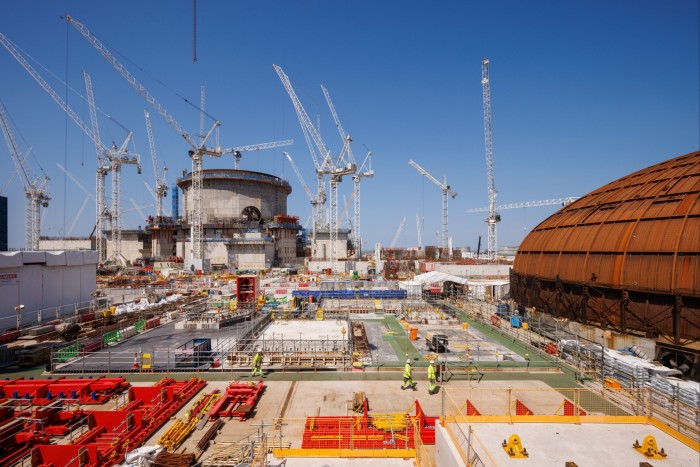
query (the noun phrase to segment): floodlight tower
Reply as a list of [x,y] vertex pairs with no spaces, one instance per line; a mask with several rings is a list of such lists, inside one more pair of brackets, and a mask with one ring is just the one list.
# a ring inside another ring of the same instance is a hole
[[485,137],[485,147],[487,171],[488,202],[488,216],[486,220],[488,227],[487,259],[496,261],[497,246],[496,225],[501,220],[500,215],[496,211],[496,206],[497,192],[495,188],[495,184],[493,167],[491,120],[490,86],[489,73],[489,59],[485,57],[482,61],[482,80],[483,102]]

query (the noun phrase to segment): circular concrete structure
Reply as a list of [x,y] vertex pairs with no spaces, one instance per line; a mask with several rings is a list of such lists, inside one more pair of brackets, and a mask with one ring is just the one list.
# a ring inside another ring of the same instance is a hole
[[537,226],[523,241],[516,256],[511,277],[511,296],[522,307],[534,307],[538,310],[574,321],[626,333],[637,334],[677,348],[696,349],[700,346],[700,152],[694,152],[644,169],[619,179],[592,192],[560,210]]
[[[287,215],[287,197],[292,191],[290,184],[285,180],[279,177],[264,173],[241,170],[227,169],[209,169],[203,171],[202,200],[203,224],[228,224],[253,221],[270,220],[274,215]],[[177,185],[183,191],[183,209],[182,214],[186,223],[190,222],[190,205],[192,198],[192,182],[191,173],[177,181]]]

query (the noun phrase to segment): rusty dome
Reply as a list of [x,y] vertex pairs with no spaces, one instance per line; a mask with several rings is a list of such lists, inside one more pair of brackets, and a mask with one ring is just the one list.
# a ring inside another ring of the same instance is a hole
[[511,296],[522,307],[532,307],[552,315],[625,333],[637,334],[676,346],[697,349],[700,343],[700,152],[693,152],[644,169],[621,178],[590,193],[558,211],[537,226],[523,241],[516,256],[512,272]]

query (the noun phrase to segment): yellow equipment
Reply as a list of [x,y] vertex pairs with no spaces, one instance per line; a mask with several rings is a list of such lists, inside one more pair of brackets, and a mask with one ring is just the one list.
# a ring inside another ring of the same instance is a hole
[[654,435],[646,436],[642,445],[639,444],[637,439],[633,445],[633,448],[642,454],[646,457],[652,459],[663,459],[667,457],[667,455],[662,447],[659,451]]
[[516,434],[512,434],[507,443],[504,439],[502,447],[511,458],[525,458],[530,457],[526,450],[522,445],[519,436]]

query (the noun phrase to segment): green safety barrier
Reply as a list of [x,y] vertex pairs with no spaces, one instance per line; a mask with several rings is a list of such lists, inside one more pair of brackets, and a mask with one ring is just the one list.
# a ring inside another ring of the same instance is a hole
[[137,332],[140,332],[145,330],[146,322],[146,320],[140,320],[134,323],[134,327]]
[[111,331],[104,334],[104,340],[105,344],[106,344],[119,341],[119,331],[114,330],[116,331]]
[[59,362],[64,362],[69,359],[77,357],[78,351],[77,345],[70,345],[72,346],[65,347],[58,350],[55,355],[55,360]]

